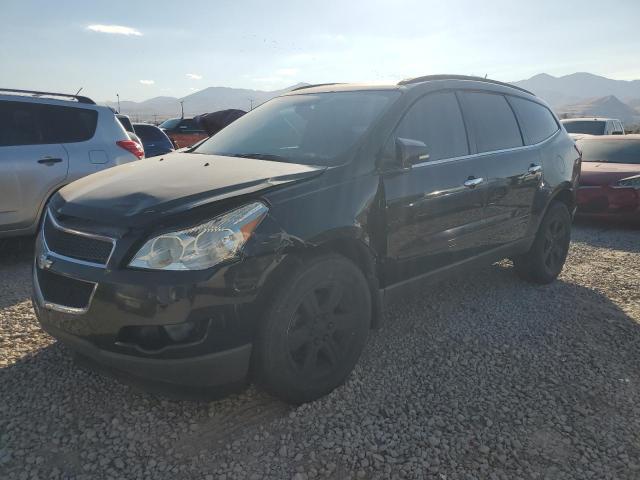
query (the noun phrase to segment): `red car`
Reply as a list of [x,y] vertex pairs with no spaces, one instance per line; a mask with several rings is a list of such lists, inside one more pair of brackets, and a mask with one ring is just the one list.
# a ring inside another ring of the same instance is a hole
[[640,135],[611,136],[599,136],[583,137],[577,140],[577,145],[582,152],[582,170],[577,197],[578,215],[621,218],[640,220]]

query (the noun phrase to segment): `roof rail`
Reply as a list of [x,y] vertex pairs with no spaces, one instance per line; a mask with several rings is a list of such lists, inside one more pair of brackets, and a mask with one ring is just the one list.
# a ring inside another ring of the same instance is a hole
[[0,93],[5,92],[13,93],[30,94],[34,97],[47,96],[54,96],[61,97],[72,98],[76,100],[80,103],[87,104],[96,104],[93,100],[85,96],[70,94],[59,93],[38,91],[27,90],[13,89],[0,88]]
[[307,85],[297,87],[289,91],[291,92],[300,90],[310,88],[323,86],[336,85],[342,84],[344,82],[332,82],[328,83],[323,83]]
[[534,95],[533,93],[523,88],[511,84],[481,77],[450,74],[442,74],[438,75],[430,75],[406,79],[398,82],[398,85],[407,85],[436,80],[469,80],[482,82],[504,86],[516,89],[532,95]]

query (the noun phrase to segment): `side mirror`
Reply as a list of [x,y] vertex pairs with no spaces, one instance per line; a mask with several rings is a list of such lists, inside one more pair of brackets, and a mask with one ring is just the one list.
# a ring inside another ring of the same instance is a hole
[[427,145],[424,142],[416,140],[397,137],[396,140],[396,157],[402,168],[410,168],[412,165],[426,161],[429,159],[429,153]]

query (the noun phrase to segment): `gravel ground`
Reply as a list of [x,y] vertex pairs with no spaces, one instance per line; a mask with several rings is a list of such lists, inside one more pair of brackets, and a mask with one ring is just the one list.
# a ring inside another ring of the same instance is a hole
[[29,300],[29,248],[13,248],[0,259],[0,478],[151,478],[155,479],[310,478],[559,479],[640,478],[640,230],[600,225],[577,225],[568,263],[560,279],[550,286],[532,286],[517,279],[508,261],[489,267],[463,279],[431,286],[424,294],[387,307],[384,326],[371,334],[368,347],[348,382],[324,399],[293,409],[253,387],[218,401],[178,401],[140,391],[111,378],[78,368],[67,350],[38,329]]

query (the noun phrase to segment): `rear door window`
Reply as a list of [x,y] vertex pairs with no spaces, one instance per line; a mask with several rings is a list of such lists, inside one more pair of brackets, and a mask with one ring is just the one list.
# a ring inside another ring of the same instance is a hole
[[427,145],[429,153],[428,161],[457,157],[467,155],[469,152],[466,131],[462,115],[455,94],[451,92],[432,93],[423,97],[411,106],[398,127],[390,145],[385,151],[392,153],[395,147],[395,138],[403,138],[421,141]]
[[483,92],[462,92],[461,97],[464,114],[468,125],[472,128],[478,153],[495,151],[523,146],[523,141],[514,113],[503,95]]
[[552,113],[544,106],[534,102],[518,97],[508,96],[507,98],[516,114],[527,145],[535,144],[541,142],[550,137],[559,129],[559,127]]
[[40,105],[42,126],[46,143],[73,143],[86,141],[91,139],[94,135],[96,130],[98,113],[97,111],[88,109],[58,106],[52,105]]
[[36,105],[24,102],[0,102],[0,146],[34,145],[43,143],[43,134],[40,127],[38,106]]

